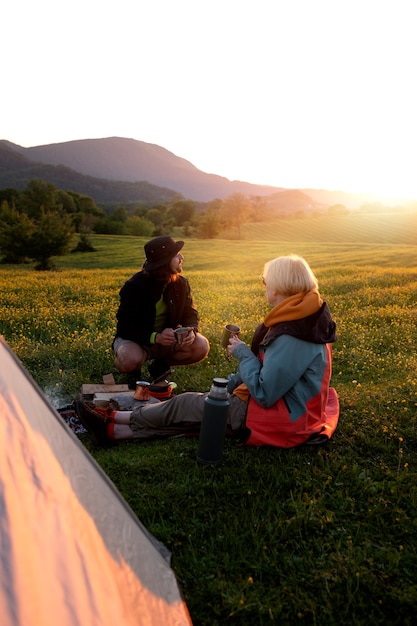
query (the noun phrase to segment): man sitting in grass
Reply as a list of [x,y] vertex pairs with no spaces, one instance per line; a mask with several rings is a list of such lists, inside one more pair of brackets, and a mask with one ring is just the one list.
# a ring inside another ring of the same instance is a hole
[[[135,388],[136,381],[142,379],[141,368],[147,360],[153,360],[148,366],[149,373],[155,382],[164,379],[172,365],[187,365],[196,363],[207,357],[209,350],[209,342],[199,331],[199,315],[194,306],[189,283],[185,277],[181,276],[183,257],[180,251],[184,244],[183,240],[175,242],[170,236],[159,236],[146,243],[144,247],[146,258],[143,268],[127,281],[120,291],[120,302],[117,314],[117,328],[113,346],[115,357],[115,366],[120,372],[128,374],[129,388]],[[177,343],[175,331],[179,327],[186,327],[189,332],[181,338],[181,343]]]
[[[323,443],[332,436],[338,423],[339,407],[337,393],[330,385],[332,358],[331,344],[336,341],[336,328],[327,304],[320,297],[317,281],[310,267],[303,258],[292,255],[275,258],[265,265],[263,275],[266,298],[272,308],[255,331],[250,348],[235,335],[229,340],[228,353],[239,361],[237,372],[229,375],[228,389],[230,404],[228,411],[228,435],[238,435],[249,445],[269,445],[288,448],[305,443]],[[76,401],[76,412],[96,445],[105,446],[120,440],[132,439],[142,441],[158,437],[174,436],[183,433],[198,434],[202,420],[207,393],[187,392],[163,402],[150,404],[143,403],[129,411],[114,410],[111,406],[97,407],[91,402]]]

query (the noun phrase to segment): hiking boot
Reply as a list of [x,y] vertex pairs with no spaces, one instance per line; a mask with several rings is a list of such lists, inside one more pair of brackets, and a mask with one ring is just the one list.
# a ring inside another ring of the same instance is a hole
[[152,378],[152,383],[155,384],[163,380],[169,376],[171,372],[170,367],[168,363],[165,359],[155,359],[154,361],[148,364],[148,369],[149,373]]
[[[107,436],[107,426],[111,419],[100,414],[94,404],[90,402],[79,400],[75,400],[75,409],[81,423],[87,431],[96,447],[108,447],[113,441]],[[103,406],[98,408],[103,409]]]
[[113,406],[109,405],[105,406],[101,406],[90,403],[91,407],[94,411],[97,414],[107,423],[112,422],[114,421],[114,417],[113,415],[115,410]]
[[142,374],[141,369],[137,369],[127,374],[127,380],[128,388],[132,390],[136,390],[136,382],[140,380],[142,380]]

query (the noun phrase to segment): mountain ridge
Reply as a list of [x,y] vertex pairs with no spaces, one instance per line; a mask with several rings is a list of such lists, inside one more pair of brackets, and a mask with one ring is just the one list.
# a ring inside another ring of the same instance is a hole
[[215,174],[204,173],[188,161],[159,146],[136,140],[116,137],[109,138],[77,140],[61,143],[25,148],[4,140],[0,142],[34,162],[46,165],[62,165],[84,175],[99,179],[134,183],[145,181],[157,186],[172,189],[189,199],[206,202],[218,197],[222,198],[238,192],[248,195],[268,195],[282,189],[275,187],[251,184],[243,181],[231,181]]
[[122,181],[111,181],[83,175],[67,167],[60,165],[47,165],[33,161],[8,146],[5,142],[0,142],[0,188],[10,188],[23,189],[31,179],[42,179],[54,185],[60,189],[90,196],[99,204],[138,202],[142,204],[151,206],[157,203],[168,203],[179,193],[174,190],[153,185],[145,181],[134,183],[129,183]]
[[[66,142],[40,145],[27,148],[5,140],[0,140],[0,187],[12,187],[23,188],[31,178],[42,178],[61,188],[92,196],[98,203],[139,202],[147,205],[168,202],[178,193],[187,199],[205,203],[217,198],[221,199],[236,193],[252,196],[275,197],[281,206],[285,196],[295,198],[291,208],[310,211],[341,203],[351,209],[356,209],[365,202],[382,202],[381,197],[369,194],[358,194],[335,190],[313,189],[291,189],[231,180],[215,174],[206,173],[195,167],[192,163],[160,146],[130,138],[108,137],[99,139],[82,139]],[[302,192],[306,198],[304,202],[296,192]]]

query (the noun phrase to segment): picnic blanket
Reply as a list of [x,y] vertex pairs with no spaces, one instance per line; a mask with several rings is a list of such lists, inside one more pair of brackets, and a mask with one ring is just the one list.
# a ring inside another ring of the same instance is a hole
[[[88,433],[79,420],[76,412],[74,403],[70,403],[57,409],[58,412],[70,428],[77,436],[83,434]],[[161,402],[161,400],[152,397],[147,401],[140,401],[136,400],[131,396],[123,394],[116,394],[112,399],[112,403],[114,407],[120,410],[130,410],[135,406]]]
[[58,412],[69,427],[77,436],[83,434],[87,432],[86,430],[79,420],[75,410],[75,405],[72,403],[57,409]]

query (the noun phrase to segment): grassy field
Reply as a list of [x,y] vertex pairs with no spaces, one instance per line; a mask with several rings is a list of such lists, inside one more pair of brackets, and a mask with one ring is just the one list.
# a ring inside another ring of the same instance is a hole
[[[148,529],[172,551],[172,563],[195,626],[286,624],[354,625],[413,624],[417,610],[417,409],[416,356],[417,282],[416,213],[286,221],[245,227],[245,240],[186,241],[184,272],[191,282],[204,333],[211,341],[210,357],[201,364],[172,372],[179,390],[208,390],[213,376],[225,376],[235,368],[235,361],[227,361],[219,343],[222,325],[232,321],[242,326],[242,338],[247,341],[267,310],[260,277],[265,260],[291,252],[305,256],[318,277],[321,292],[337,322],[339,339],[334,348],[333,386],[338,390],[341,404],[340,424],[333,440],[325,448],[288,450],[241,447],[227,440],[222,464],[216,468],[202,468],[195,462],[197,441],[176,439],[143,444],[125,443],[111,450],[96,451],[85,437],[83,442]],[[143,262],[143,239],[101,236],[93,238],[97,253],[69,255],[58,260],[60,272],[38,274],[28,267],[0,266],[0,331],[56,407],[74,398],[83,382],[100,382],[103,374],[114,372],[111,349],[119,287]]]

